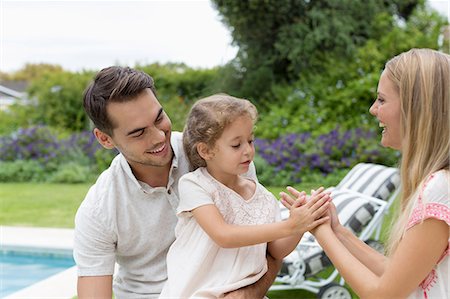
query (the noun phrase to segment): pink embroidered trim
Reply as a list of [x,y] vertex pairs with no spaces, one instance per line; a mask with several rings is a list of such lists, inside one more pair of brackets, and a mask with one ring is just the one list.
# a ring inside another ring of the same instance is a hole
[[420,284],[420,286],[423,290],[424,294],[424,298],[428,298],[427,293],[433,286],[436,283],[437,279],[436,271],[433,269],[430,273]]
[[405,229],[408,229],[420,222],[424,220],[429,218],[433,218],[445,221],[450,226],[450,208],[443,204],[437,203],[430,203],[425,205],[425,212],[422,207],[418,206],[414,209],[412,213],[408,223]]

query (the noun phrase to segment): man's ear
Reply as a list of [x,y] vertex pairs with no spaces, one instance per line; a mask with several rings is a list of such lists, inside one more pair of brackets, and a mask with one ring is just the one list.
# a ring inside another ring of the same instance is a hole
[[210,160],[214,155],[213,151],[205,144],[205,143],[201,142],[197,144],[197,151],[201,158],[202,158],[207,161],[208,160]]
[[111,149],[115,148],[115,145],[114,145],[111,137],[107,134],[103,132],[96,128],[94,128],[93,132],[95,136],[98,141],[103,147],[107,149]]

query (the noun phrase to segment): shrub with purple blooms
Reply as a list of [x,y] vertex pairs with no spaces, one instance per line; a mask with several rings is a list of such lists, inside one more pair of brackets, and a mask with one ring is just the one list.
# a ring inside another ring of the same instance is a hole
[[[66,138],[59,138],[53,133],[51,129],[45,126],[35,126],[33,127],[20,129],[10,135],[0,137],[0,181],[26,181],[31,179],[33,181],[47,181],[72,183],[90,181],[94,176],[102,171],[109,163],[117,153],[117,151],[110,151],[103,148],[96,140],[92,133],[87,131],[83,132],[75,133]],[[26,174],[23,172],[34,172]]]
[[318,173],[325,176],[340,170],[346,170],[361,162],[369,162],[390,165],[394,165],[397,158],[395,151],[383,148],[379,144],[379,138],[375,132],[358,129],[343,131],[335,129],[328,133],[314,138],[311,133],[288,134],[272,140],[262,139],[255,139],[255,145],[256,151],[260,158],[255,161],[261,183],[268,185],[283,185],[301,182],[312,176],[317,177]]

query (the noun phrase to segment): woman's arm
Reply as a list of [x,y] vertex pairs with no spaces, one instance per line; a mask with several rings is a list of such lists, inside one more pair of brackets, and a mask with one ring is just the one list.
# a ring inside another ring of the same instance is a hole
[[276,239],[288,237],[294,234],[301,235],[306,231],[326,221],[327,217],[320,217],[328,210],[329,194],[322,192],[302,206],[300,201],[295,202],[291,208],[290,212],[290,216],[287,220],[279,222],[267,224],[243,226],[229,224],[225,222],[221,214],[214,204],[204,205],[194,209],[192,213],[198,223],[207,234],[220,246],[226,248],[230,248],[248,246],[272,241]]
[[422,223],[416,225],[408,230],[394,253],[386,264],[385,271],[380,275],[373,272],[349,251],[339,239],[333,231],[328,223],[316,228],[315,235],[320,244],[334,265],[342,276],[354,291],[362,298],[404,298],[411,294],[419,285],[422,280],[429,274],[448,245],[449,231],[448,225],[443,221],[431,218],[426,220]]
[[385,256],[368,245],[355,236],[352,232],[345,227],[341,226],[341,227],[333,231],[341,242],[349,251],[355,257],[375,274],[380,276],[385,271],[387,260],[386,256]]

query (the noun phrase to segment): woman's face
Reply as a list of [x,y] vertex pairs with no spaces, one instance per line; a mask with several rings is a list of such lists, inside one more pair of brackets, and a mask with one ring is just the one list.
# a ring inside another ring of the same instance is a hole
[[394,149],[401,150],[402,138],[401,139],[400,120],[401,111],[400,102],[400,96],[392,81],[388,77],[385,70],[381,75],[377,92],[377,98],[368,111],[378,119],[380,127],[383,127],[381,143],[384,147],[389,147]]

